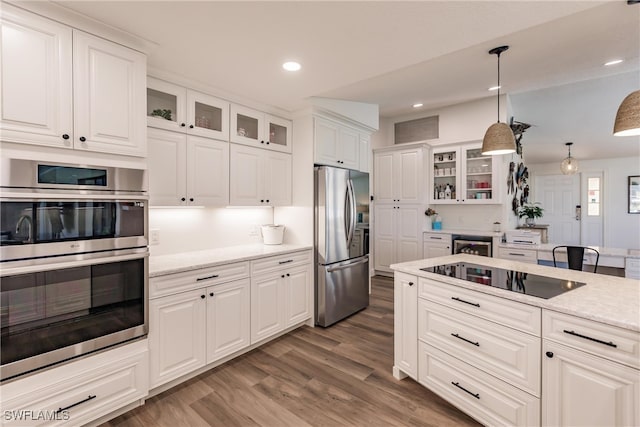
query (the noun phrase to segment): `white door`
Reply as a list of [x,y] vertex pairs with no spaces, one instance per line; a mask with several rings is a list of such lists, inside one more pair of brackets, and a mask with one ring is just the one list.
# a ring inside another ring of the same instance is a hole
[[263,159],[262,150],[242,146],[234,144],[230,144],[230,205],[243,206],[256,206],[265,205],[263,191],[264,184],[263,179],[264,174],[262,170],[263,164]]
[[150,388],[155,387],[179,377],[205,365],[206,337],[206,312],[205,289],[202,289],[151,300],[149,304],[150,312],[149,340],[150,346]]
[[186,166],[187,138],[185,134],[149,128],[148,133],[148,143],[149,147],[148,162],[150,204],[154,206],[173,206],[186,205],[187,195]]
[[146,135],[146,120],[140,119],[146,116],[146,56],[136,51],[74,29],[73,36],[74,113],[74,148],[93,151],[139,156],[147,156]]
[[266,143],[264,135],[264,113],[236,104],[230,104],[230,140],[236,143],[248,145],[256,147],[257,146],[266,147]]
[[225,141],[229,141],[229,109],[230,107],[228,102],[196,91],[187,90],[187,120],[186,127],[187,133],[204,137],[213,138]]
[[264,190],[260,200],[264,199],[266,204],[274,206],[282,206],[291,205],[292,201],[292,158],[290,154],[270,151],[263,151],[263,166],[264,176],[262,179],[264,183]]
[[284,285],[284,273],[280,274],[275,274],[261,275],[251,278],[251,344],[254,344],[280,331],[284,328],[283,320],[284,316],[284,302],[282,294],[282,288]]
[[284,326],[292,326],[311,317],[310,310],[310,296],[311,278],[309,266],[305,266],[289,271],[285,274],[286,278],[286,291],[287,306],[286,308],[287,318]]
[[540,202],[540,206],[544,209],[543,217],[536,220],[536,222],[549,225],[548,232],[549,243],[567,245],[581,245],[580,222],[576,212],[576,206],[581,205],[580,198],[580,174],[575,175],[540,175],[535,177],[534,198],[529,200]]
[[588,172],[581,174],[583,178],[582,186],[584,189],[582,198],[583,202],[581,211],[582,223],[582,228],[581,232],[583,245],[592,246],[604,246],[603,230],[604,202],[604,194],[603,172]]
[[338,139],[339,127],[337,124],[318,118],[314,118],[314,143],[315,151],[314,159],[315,163],[324,164],[334,166],[338,165]]
[[397,317],[394,323],[394,367],[400,369],[416,380],[418,373],[418,320],[417,315],[418,285],[416,277],[402,273],[396,273],[394,281],[394,311]]
[[392,205],[380,205],[375,207],[375,230],[374,239],[375,261],[375,269],[381,269],[388,270],[390,265],[395,262],[395,219],[397,207]]
[[210,206],[225,206],[229,204],[229,143],[195,136],[188,136],[187,165],[187,192],[188,204]]
[[269,144],[268,148],[274,150],[288,153],[292,153],[292,125],[291,121],[265,114],[265,129],[264,131],[265,139]]
[[637,408],[640,401],[640,378],[637,370],[548,341],[544,339],[543,352],[542,413],[542,424],[548,426],[640,426],[640,416]]
[[406,206],[400,205],[396,211],[395,227],[396,233],[396,257],[395,262],[404,262],[416,260],[422,258],[421,250],[422,248],[422,229],[420,222],[424,216],[421,207],[411,206]]
[[423,245],[423,258],[430,258],[448,255],[451,255],[451,248],[449,244],[445,243],[439,243],[425,242]]
[[423,198],[419,196],[423,187],[421,168],[422,170],[422,150],[417,149],[402,151],[396,154],[396,162],[394,166],[395,177],[393,179],[395,187],[395,198],[402,203],[418,203]]
[[207,320],[206,324],[207,336],[207,364],[249,346],[250,342],[250,279],[243,279],[224,284],[211,287],[206,290],[207,302]]
[[2,139],[6,141],[65,147],[71,147],[73,134],[72,63],[72,30],[68,27],[32,14],[28,14],[3,3],[2,18],[0,22],[1,63],[0,107],[2,130]]
[[360,151],[359,142],[359,135],[357,131],[344,127],[340,127],[339,133],[338,158],[341,167],[357,170],[359,167],[359,155]]
[[376,153],[374,160],[374,191],[376,203],[393,203],[396,198],[394,192],[394,184],[395,180],[394,173],[394,153],[390,152],[386,152],[384,153]]

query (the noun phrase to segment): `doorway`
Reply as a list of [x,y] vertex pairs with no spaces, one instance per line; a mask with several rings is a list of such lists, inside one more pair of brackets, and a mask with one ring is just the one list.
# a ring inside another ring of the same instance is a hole
[[581,214],[579,206],[581,206],[580,197],[580,188],[581,178],[580,174],[572,175],[561,175],[536,175],[534,179],[534,201],[540,202],[541,206],[545,211],[541,222],[549,225],[548,232],[548,243],[568,245],[581,245]]

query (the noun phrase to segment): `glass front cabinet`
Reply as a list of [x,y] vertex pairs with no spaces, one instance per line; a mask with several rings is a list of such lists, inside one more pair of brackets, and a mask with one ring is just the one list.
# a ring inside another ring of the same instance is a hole
[[240,105],[231,104],[231,131],[230,138],[231,142],[288,153],[291,153],[292,129],[292,122],[287,120],[257,111]]
[[430,173],[432,185],[430,193],[430,204],[457,204],[461,203],[476,204],[493,204],[500,203],[499,179],[500,161],[500,156],[482,156],[481,151],[481,143],[473,144],[443,147],[435,147],[432,151],[430,162]]
[[217,98],[154,78],[148,76],[147,83],[147,125],[151,127],[180,132],[210,138],[227,141],[229,137],[229,102]]

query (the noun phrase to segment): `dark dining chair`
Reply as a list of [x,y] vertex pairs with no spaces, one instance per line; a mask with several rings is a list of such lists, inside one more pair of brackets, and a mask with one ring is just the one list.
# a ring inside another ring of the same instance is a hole
[[599,259],[599,252],[595,249],[589,247],[577,246],[569,246],[563,245],[554,247],[552,251],[554,267],[557,267],[556,262],[556,250],[564,248],[566,249],[568,264],[568,268],[574,270],[582,271],[583,266],[584,254],[585,250],[595,252],[596,256],[596,261],[594,265],[593,273],[596,273],[598,263]]

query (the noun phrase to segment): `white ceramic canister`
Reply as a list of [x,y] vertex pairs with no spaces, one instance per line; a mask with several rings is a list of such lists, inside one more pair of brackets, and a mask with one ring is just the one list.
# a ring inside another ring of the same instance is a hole
[[261,226],[262,235],[263,239],[263,243],[267,245],[277,245],[282,244],[285,229],[284,225],[267,224]]

